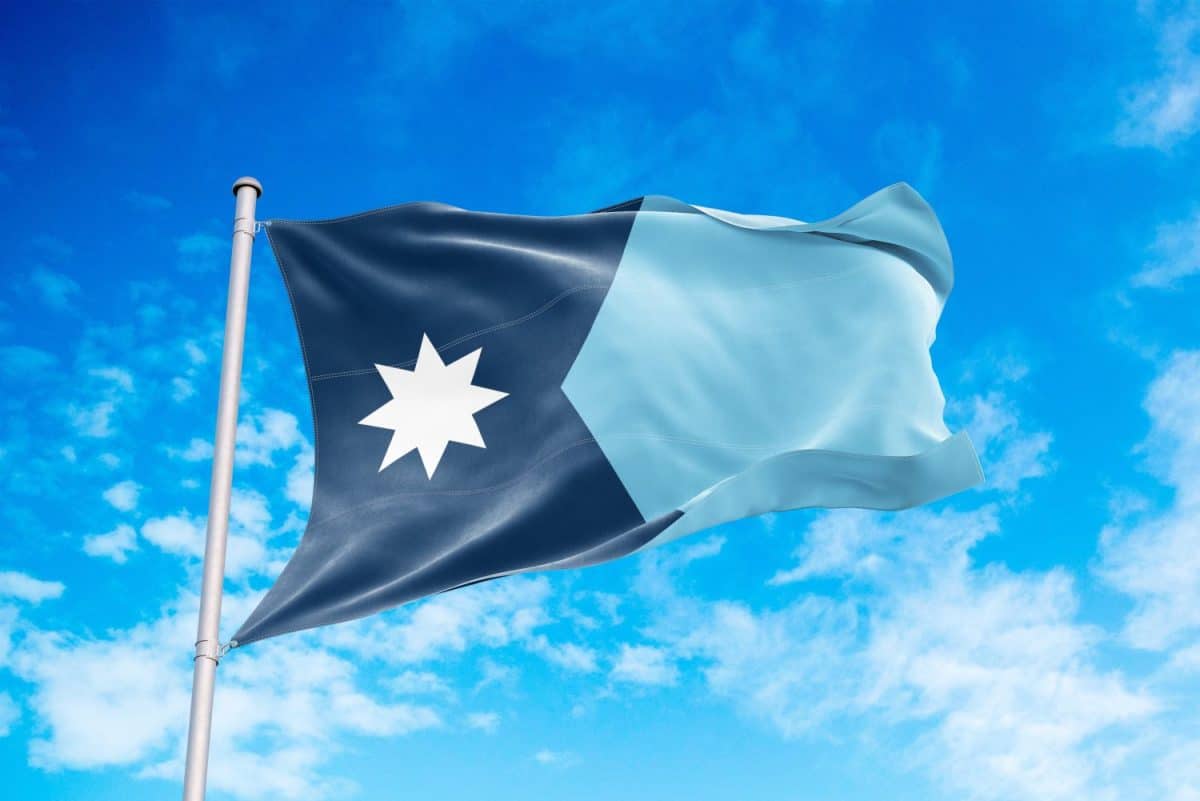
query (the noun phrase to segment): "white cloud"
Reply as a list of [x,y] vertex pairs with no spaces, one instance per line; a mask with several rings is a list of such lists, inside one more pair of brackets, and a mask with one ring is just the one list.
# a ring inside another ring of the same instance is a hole
[[6,737],[11,731],[13,725],[19,720],[21,713],[20,708],[11,695],[5,692],[0,692],[0,737]]
[[192,438],[189,443],[187,448],[182,450],[174,449],[169,449],[169,454],[182,460],[192,462],[203,461],[211,459],[213,455],[213,444],[201,438]]
[[269,527],[272,519],[266,497],[255,490],[239,487],[233,487],[230,502],[230,523],[236,532],[264,540],[269,534]]
[[[231,797],[251,801],[264,799],[306,799],[347,798],[357,790],[357,785],[349,779],[324,777],[318,770],[329,757],[328,744],[277,747],[272,749],[257,750],[232,748],[222,741],[216,741],[211,752],[208,785],[210,790],[227,792]],[[178,760],[166,760],[142,769],[137,777],[169,780],[172,785],[178,785],[182,777],[182,767]],[[248,782],[245,777],[254,777]]]
[[1125,742],[1135,739],[1143,722],[1158,710],[1157,700],[1130,685],[1122,676],[1098,669],[1095,648],[1100,633],[1075,621],[1078,603],[1071,579],[1063,572],[1015,574],[994,566],[990,570],[946,575],[929,588],[888,598],[889,608],[878,610],[866,655],[866,693],[859,699],[905,719],[938,721],[918,745],[919,757],[952,789],[986,798],[1073,799],[1090,795],[1095,784],[1103,781],[1103,763],[1092,750],[1099,738],[1110,734]]
[[615,681],[650,686],[667,686],[674,685],[678,679],[679,671],[671,661],[667,650],[653,646],[623,644],[609,676]]
[[744,715],[763,721],[787,738],[798,737],[845,709],[855,690],[856,669],[847,655],[852,653],[857,621],[854,609],[812,596],[778,611],[756,612],[743,603],[719,601],[674,610],[675,619],[660,623],[649,632],[679,658],[694,659],[711,692],[732,702]]
[[[184,630],[174,643],[151,641],[153,630],[144,627],[130,633],[126,642],[85,640],[59,633],[31,632],[14,655],[14,669],[19,677],[36,686],[28,703],[48,732],[30,741],[30,761],[42,768],[87,768],[128,763],[142,758],[168,742],[171,731],[187,719],[188,693],[178,661],[161,657],[189,639]],[[120,726],[100,726],[98,721],[120,721]]]
[[144,538],[165,552],[199,557],[203,554],[204,540],[204,533],[201,523],[185,512],[177,515],[149,519],[143,524],[141,533]]
[[540,635],[531,639],[529,643],[529,648],[550,663],[570,672],[589,673],[598,670],[597,655],[594,649],[574,643],[551,643],[545,635]]
[[297,455],[294,462],[287,475],[285,491],[285,496],[296,505],[307,509],[311,504],[314,479],[314,450],[310,447],[303,447]]
[[1159,226],[1155,240],[1150,249],[1153,256],[1132,279],[1132,284],[1137,287],[1166,288],[1173,286],[1178,280],[1200,272],[1200,212],[1196,212],[1188,219]]
[[594,591],[576,593],[576,597],[590,602],[608,622],[614,625],[619,625],[623,620],[620,609],[625,597],[622,594]]
[[379,659],[392,664],[412,664],[463,652],[470,646],[480,644],[495,647],[531,640],[536,628],[550,621],[544,607],[550,592],[549,582],[543,577],[512,577],[503,581],[480,584],[436,596],[384,616],[378,616],[320,630],[319,635],[329,646],[353,652],[364,658]]
[[[1135,740],[1142,724],[1159,710],[1157,699],[1099,667],[1099,631],[1078,622],[1078,602],[1071,577],[1059,570],[1017,573],[994,564],[978,569],[969,557],[972,546],[999,529],[994,507],[963,512],[916,510],[894,515],[854,512],[827,513],[809,528],[792,568],[776,573],[776,586],[815,580],[839,582],[846,593],[840,598],[806,592],[777,609],[756,610],[744,603],[667,597],[662,618],[647,633],[676,656],[696,661],[711,691],[788,737],[803,737],[845,721],[855,727],[905,724],[919,733],[908,755],[956,795],[982,799],[1072,799],[1086,796],[1105,777],[1093,749],[1103,743]],[[644,570],[662,569],[650,561]],[[660,575],[649,586],[662,586]]]
[[99,378],[113,385],[115,388],[127,393],[133,392],[134,388],[133,376],[127,369],[118,367],[110,367],[93,368],[88,371],[89,375]]
[[127,524],[120,524],[113,531],[103,534],[85,536],[83,547],[84,552],[91,556],[107,558],[118,564],[122,564],[126,562],[130,552],[137,549],[137,535],[135,530]]
[[568,767],[577,764],[579,761],[578,756],[570,752],[553,750],[548,748],[542,748],[533,755],[533,760],[542,765],[560,767]]
[[[194,634],[196,599],[189,596],[153,622],[92,639],[32,629],[14,654],[13,667],[19,677],[33,686],[28,705],[42,733],[30,742],[30,762],[47,770],[127,766],[143,778],[179,780],[189,701],[190,671],[180,669],[186,662],[186,646]],[[339,741],[349,736],[393,737],[441,725],[437,712],[426,706],[381,701],[364,689],[353,664],[299,636],[235,651],[222,660],[219,691],[215,700],[213,746],[209,779],[211,789],[243,800],[345,797],[351,783],[322,774]],[[234,616],[246,614],[249,598],[235,595],[228,598]],[[99,726],[96,721],[120,721],[120,726]]]
[[902,177],[928,196],[934,190],[941,172],[942,152],[942,131],[937,125],[927,122],[922,123],[907,119],[894,119],[881,126],[873,137],[873,152],[881,170],[889,174]]
[[30,275],[30,282],[45,304],[52,309],[60,311],[71,310],[80,291],[80,287],[78,283],[68,276],[53,271],[43,267],[36,267]]
[[139,484],[131,480],[124,480],[108,488],[103,494],[103,499],[116,509],[122,511],[133,511],[137,505],[141,488]]
[[519,678],[519,672],[510,665],[500,663],[484,656],[479,662],[480,677],[473,688],[476,693],[490,686],[512,687]]
[[185,351],[192,365],[198,365],[206,363],[208,359],[202,348],[194,340],[189,340],[184,343]]
[[1162,801],[1195,801],[1200,798],[1200,738],[1194,741],[1173,744],[1158,758],[1156,766],[1158,786],[1167,789],[1161,797]]
[[106,438],[113,435],[112,419],[120,403],[133,393],[134,383],[132,374],[125,368],[109,366],[89,369],[86,374],[92,380],[87,383],[86,391],[79,394],[98,399],[93,403],[71,403],[66,406],[67,420],[81,435],[92,438]]
[[1175,491],[1174,501],[1166,508],[1126,517],[1124,507],[1102,533],[1099,575],[1112,586],[1134,599],[1135,607],[1126,620],[1125,635],[1129,642],[1140,648],[1160,650],[1200,635],[1200,549],[1197,545],[1197,534],[1200,530],[1200,351],[1184,351],[1173,354],[1149,389],[1144,404],[1151,420],[1151,430],[1143,449],[1155,474]]
[[386,686],[395,693],[401,695],[442,695],[451,697],[455,694],[448,683],[439,675],[430,671],[406,670],[385,681]]
[[40,580],[22,572],[10,571],[0,571],[0,597],[11,597],[34,604],[38,604],[45,600],[55,599],[61,596],[66,587],[60,582]]
[[260,415],[247,417],[239,423],[236,434],[235,462],[240,466],[257,464],[264,465],[274,465],[273,459],[276,453],[307,445],[305,437],[300,433],[297,418],[288,412],[276,409],[267,409]]
[[192,234],[179,239],[176,243],[179,268],[186,272],[197,273],[220,267],[228,262],[231,246],[228,239],[201,232]]
[[141,323],[147,326],[155,326],[163,322],[166,318],[168,313],[161,305],[154,303],[146,303],[137,307],[135,314]]
[[181,377],[174,377],[171,382],[172,388],[172,399],[176,402],[181,402],[195,395],[195,390],[193,385],[188,379]]
[[468,714],[466,721],[468,728],[485,732],[491,734],[498,730],[500,722],[500,716],[494,712],[477,712]]
[[0,372],[14,378],[23,379],[28,379],[31,375],[46,371],[57,364],[57,357],[50,353],[39,349],[26,346],[15,345],[0,347]]
[[125,200],[138,209],[144,211],[160,211],[170,209],[173,205],[170,200],[159,195],[132,190],[125,193]]
[[1157,74],[1147,80],[1127,87],[1123,101],[1124,115],[1116,128],[1115,139],[1119,145],[1130,147],[1147,146],[1165,150],[1189,138],[1200,129],[1200,9],[1195,2],[1185,2],[1172,13],[1159,15],[1157,4],[1147,3],[1141,6],[1158,30],[1158,55]]
[[19,610],[15,605],[7,604],[0,604],[0,669],[7,665],[12,646],[12,635],[19,617]]
[[779,585],[831,576],[846,579],[894,584],[905,581],[918,582],[926,575],[940,569],[966,570],[969,564],[968,551],[975,544],[999,530],[999,523],[995,507],[984,506],[967,513],[946,510],[937,515],[922,509],[888,517],[863,510],[843,510],[822,514],[806,529],[804,539],[794,553],[798,563],[791,568],[777,572],[768,583]]
[[[184,557],[189,561],[201,560],[203,556],[206,536],[205,521],[184,511],[177,514],[148,519],[141,527],[141,537],[166,553]],[[257,532],[245,533],[232,525],[227,540],[226,563],[226,575],[230,578],[239,578],[250,572],[261,572],[269,564],[269,555],[265,546],[256,536]]]
[[92,438],[106,438],[113,435],[114,431],[111,424],[111,420],[116,408],[115,402],[111,400],[105,400],[89,406],[68,405],[67,410],[68,419],[71,424],[81,435]]
[[1189,646],[1179,649],[1173,653],[1166,667],[1167,674],[1185,675],[1200,674],[1200,641]]
[[979,452],[983,464],[988,488],[1008,492],[1018,489],[1025,480],[1046,475],[1053,467],[1048,455],[1053,437],[1046,431],[1027,433],[1022,430],[1020,417],[1015,404],[1001,391],[993,389],[963,401],[951,402],[949,412],[963,420],[963,424]]

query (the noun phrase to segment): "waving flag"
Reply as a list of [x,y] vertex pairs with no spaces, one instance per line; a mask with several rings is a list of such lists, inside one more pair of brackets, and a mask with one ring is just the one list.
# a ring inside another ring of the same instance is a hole
[[936,216],[914,189],[897,183],[823,223],[737,214],[652,196],[581,216],[537,217],[472,212],[436,203],[414,203],[340,219],[311,222],[272,221],[267,231],[294,307],[313,405],[316,457],[314,497],[306,533],[277,582],[233,638],[238,645],[287,632],[357,618],[420,597],[511,573],[592,565],[738,518],[802,507],[906,508],[946,496],[981,481],[979,462],[965,434],[952,435],[942,422],[943,399],[928,353],[953,280],[950,253]]

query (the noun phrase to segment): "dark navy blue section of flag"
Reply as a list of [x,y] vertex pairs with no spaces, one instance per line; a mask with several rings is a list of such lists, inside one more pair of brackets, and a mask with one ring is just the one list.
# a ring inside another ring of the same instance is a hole
[[[415,203],[343,219],[310,223],[274,221],[267,230],[293,304],[311,389],[316,445],[315,489],[308,526],[300,545],[274,586],[234,637],[238,645],[295,630],[357,618],[413,599],[487,578],[541,566],[573,566],[623,555],[643,544],[678,516],[669,514],[647,524],[561,388],[615,275],[638,203],[591,214],[548,218],[473,213],[440,204]],[[426,335],[447,364],[482,347],[473,382],[508,394],[473,416],[486,447],[450,443],[430,478],[416,451],[380,470],[390,434],[359,422],[391,398],[375,364],[412,368]]]

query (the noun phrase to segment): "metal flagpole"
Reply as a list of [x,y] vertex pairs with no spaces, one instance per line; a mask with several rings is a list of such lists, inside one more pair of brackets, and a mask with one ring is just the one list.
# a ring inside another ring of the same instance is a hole
[[221,656],[218,635],[225,562],[239,396],[252,246],[254,241],[256,200],[262,193],[261,184],[253,177],[238,178],[233,187],[236,203],[219,394],[197,638],[195,646],[193,685],[184,779],[183,801],[204,801],[216,667]]

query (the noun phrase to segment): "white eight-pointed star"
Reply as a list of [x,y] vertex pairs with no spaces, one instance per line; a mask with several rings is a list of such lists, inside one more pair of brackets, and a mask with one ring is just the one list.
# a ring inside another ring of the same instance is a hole
[[471,384],[482,350],[478,349],[449,364],[445,364],[427,336],[423,336],[416,364],[412,371],[378,364],[374,365],[392,395],[392,399],[361,420],[359,424],[394,431],[379,469],[381,471],[413,450],[417,450],[428,478],[432,478],[450,441],[483,448],[487,447],[472,415],[506,397],[507,393]]

